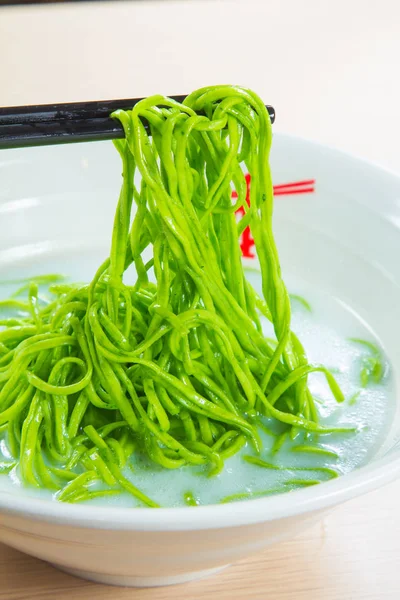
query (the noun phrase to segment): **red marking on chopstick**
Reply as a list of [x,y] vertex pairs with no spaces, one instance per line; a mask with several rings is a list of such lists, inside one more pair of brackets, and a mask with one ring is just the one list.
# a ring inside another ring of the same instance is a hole
[[[307,189],[308,192],[310,186],[312,189],[316,181],[313,179],[310,180],[306,180],[283,184],[274,185],[273,187],[274,191],[275,192],[287,189],[299,188],[301,187]],[[314,192],[314,189],[310,190]]]
[[285,195],[298,194],[307,193],[311,193],[315,191],[314,187],[309,187],[305,188],[292,188],[294,189],[288,188],[280,189],[276,190],[274,187],[274,196]]
[[[309,179],[282,184],[274,185],[273,188],[274,196],[289,195],[311,193],[315,192],[315,179]],[[240,245],[243,257],[250,258],[256,257],[252,250],[255,243],[250,230],[249,225],[242,233]],[[249,174],[245,174],[246,184],[246,201],[249,206],[250,204],[250,184],[251,178]],[[243,216],[245,212],[242,205],[236,212],[237,215]],[[238,195],[236,191],[232,191],[232,198],[237,199]]]

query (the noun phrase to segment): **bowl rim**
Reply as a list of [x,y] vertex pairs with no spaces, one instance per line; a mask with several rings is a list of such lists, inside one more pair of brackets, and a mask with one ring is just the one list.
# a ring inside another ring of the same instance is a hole
[[[0,491],[0,513],[29,520],[92,529],[135,531],[188,531],[245,526],[280,519],[285,519],[311,512],[323,510],[351,499],[389,483],[400,476],[400,445],[398,450],[391,449],[385,456],[336,479],[319,485],[272,496],[233,502],[226,504],[215,504],[193,507],[186,506],[175,508],[123,508],[119,507],[66,504],[49,499],[42,499],[7,491]],[[301,143],[315,150],[328,151],[330,156],[369,168],[369,174],[389,177],[398,185],[400,194],[400,175],[372,161],[367,160],[329,145],[319,143],[303,137],[277,132],[275,136],[288,142]]]
[[194,507],[188,506],[173,508],[108,507],[60,503],[50,499],[44,500],[27,496],[20,496],[12,492],[0,492],[0,513],[30,521],[36,521],[79,528],[121,531],[195,531],[246,526],[283,519],[295,518],[306,513],[322,511],[376,489],[400,477],[400,451],[397,456],[385,457],[336,479],[311,487],[273,496],[234,502],[227,504],[213,504]]

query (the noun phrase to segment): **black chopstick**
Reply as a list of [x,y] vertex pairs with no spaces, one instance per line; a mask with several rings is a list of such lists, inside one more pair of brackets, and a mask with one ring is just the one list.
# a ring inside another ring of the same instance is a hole
[[[124,137],[124,132],[120,122],[108,116],[117,109],[130,109],[142,98],[134,99],[98,101],[89,102],[11,107],[0,108],[0,149],[5,149],[82,142],[118,139]],[[275,111],[272,106],[267,106],[272,124],[275,119]],[[180,102],[184,101],[185,95],[170,97]]]

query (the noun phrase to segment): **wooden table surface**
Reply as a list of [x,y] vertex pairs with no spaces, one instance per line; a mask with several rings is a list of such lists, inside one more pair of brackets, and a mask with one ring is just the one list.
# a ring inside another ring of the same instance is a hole
[[398,600],[400,596],[400,481],[387,487],[342,505],[316,526],[295,539],[272,547],[207,579],[171,587],[139,589],[111,587],[90,583],[65,574],[44,563],[0,544],[0,600],[88,600],[201,600],[253,600]]

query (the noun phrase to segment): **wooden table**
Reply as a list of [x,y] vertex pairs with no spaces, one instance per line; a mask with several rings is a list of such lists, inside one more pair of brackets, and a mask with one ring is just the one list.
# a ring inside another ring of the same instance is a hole
[[65,574],[44,563],[0,544],[0,600],[84,600],[88,599],[105,600],[216,600],[398,600],[400,596],[400,481],[378,491],[352,501],[340,507],[322,522],[311,530],[292,540],[270,548],[208,579],[172,587],[140,589],[108,587],[80,580]]

